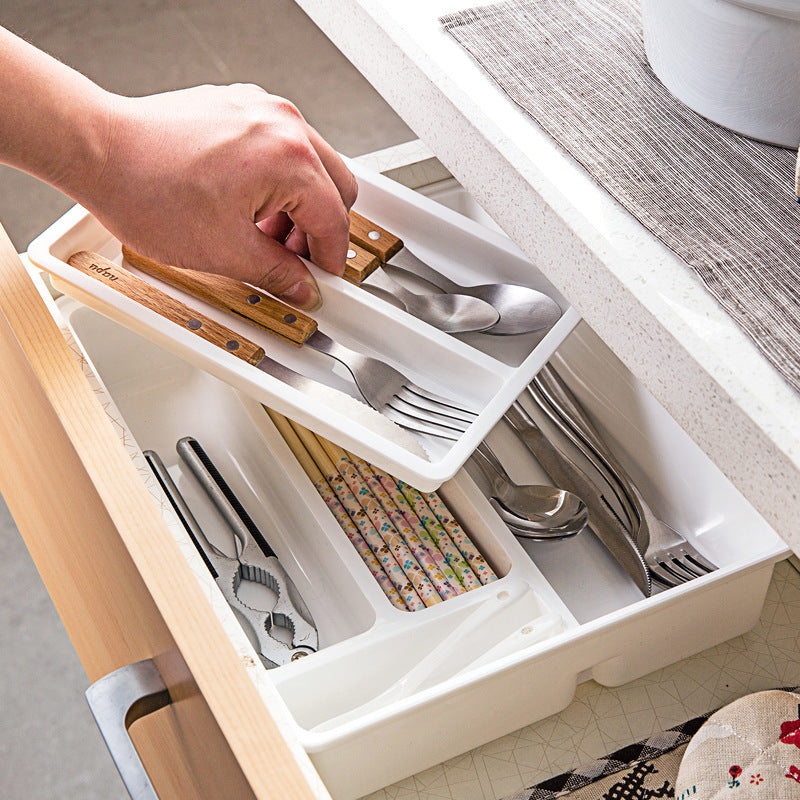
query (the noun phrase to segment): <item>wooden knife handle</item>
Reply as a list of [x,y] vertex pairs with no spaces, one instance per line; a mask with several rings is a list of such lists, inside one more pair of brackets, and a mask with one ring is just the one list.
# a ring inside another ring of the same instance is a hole
[[353,283],[360,283],[375,271],[380,265],[379,258],[351,241],[349,244],[347,255],[346,265],[343,277]]
[[236,314],[266,328],[295,344],[302,345],[318,328],[315,320],[290,306],[240,281],[229,277],[166,265],[139,254],[124,246],[122,250],[125,260],[146,274],[159,279],[215,306],[225,311]]
[[178,300],[170,296],[102,256],[88,251],[82,251],[74,254],[68,259],[68,263],[85,274],[104,283],[124,295],[209,342],[253,365],[257,364],[265,355],[264,349],[213,320],[195,311]]
[[350,218],[350,240],[379,258],[384,264],[404,246],[402,240],[358,213],[351,210],[349,214]]

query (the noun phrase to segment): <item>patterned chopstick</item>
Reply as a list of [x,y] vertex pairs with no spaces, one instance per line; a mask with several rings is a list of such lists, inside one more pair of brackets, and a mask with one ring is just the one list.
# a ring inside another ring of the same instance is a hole
[[412,543],[413,539],[406,541],[405,533],[412,534],[409,528],[402,522],[406,530],[399,530],[389,516],[384,510],[343,449],[323,438],[316,437],[318,443],[348,486],[388,546],[413,585],[423,603],[428,607],[442,602],[442,598],[437,588],[438,576],[444,577],[429,557],[420,542]]
[[497,580],[497,576],[473,543],[453,518],[449,511],[436,492],[423,493],[424,498],[440,523],[445,529],[456,546],[469,563],[472,569],[482,584],[487,584]]
[[[400,590],[398,583],[404,578],[412,591],[406,590],[400,594],[410,610],[415,610],[441,601],[432,585],[399,536],[391,536],[391,526],[385,531],[375,525],[365,507],[364,498],[359,498],[360,486],[356,484],[349,485],[345,475],[341,475],[314,435],[304,427],[290,420],[289,422],[321,470],[342,504],[395,585]],[[395,563],[399,569],[394,569]]]
[[[446,600],[463,593],[463,589],[441,553],[435,546],[422,525],[415,516],[411,519],[403,513],[396,503],[393,496],[388,492],[371,467],[367,462],[348,452],[347,457],[354,466],[398,531],[433,583],[441,598]],[[427,546],[426,538],[432,547]]]
[[413,509],[457,576],[465,590],[469,591],[482,585],[478,577],[460,550],[456,546],[445,529],[429,506],[421,492],[400,480],[395,481],[401,492]]
[[[320,495],[333,514],[336,520],[389,600],[397,609],[414,611],[424,606],[386,546],[382,543],[376,546],[377,553],[371,548],[332,487],[325,479],[323,474],[286,418],[274,411],[265,407],[267,412]],[[352,504],[361,512],[366,526],[370,524],[353,497]],[[347,495],[350,491],[345,488],[343,494]]]
[[452,589],[458,595],[466,591],[458,577],[420,519],[414,512],[392,477],[383,471],[351,453],[347,453],[353,462],[387,512],[400,513],[404,521],[412,530],[430,557],[434,561]]

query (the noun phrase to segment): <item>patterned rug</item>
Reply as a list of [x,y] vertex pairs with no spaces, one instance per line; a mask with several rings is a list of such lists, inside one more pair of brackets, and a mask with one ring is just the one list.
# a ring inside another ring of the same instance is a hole
[[674,784],[684,751],[694,735],[710,716],[710,712],[640,742],[625,747],[572,771],[557,776],[509,796],[504,800],[551,800],[555,798],[568,798],[572,800],[650,800],[654,798],[675,798]]
[[[653,800],[657,798],[675,798],[675,783],[684,753],[695,734],[715,711],[711,711],[670,729],[620,749],[604,757],[503,798],[503,800],[552,800],[557,797],[572,800]],[[783,687],[781,691],[798,692],[798,687]],[[682,796],[676,800],[685,800]]]

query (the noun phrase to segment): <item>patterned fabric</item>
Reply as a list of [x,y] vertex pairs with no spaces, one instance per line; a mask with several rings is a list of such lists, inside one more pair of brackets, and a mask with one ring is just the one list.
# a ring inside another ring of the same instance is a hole
[[[502,800],[554,800],[559,797],[574,800],[652,800],[656,798],[675,798],[679,800],[701,800],[701,796],[688,785],[688,793],[676,793],[679,770],[688,748],[693,746],[693,739],[714,713],[710,712],[647,739],[620,749],[604,757],[520,791]],[[800,747],[800,726],[791,721],[779,729],[784,742],[790,741]],[[771,800],[800,797],[800,782],[788,790],[768,795],[752,795]],[[740,703],[763,694],[785,694],[797,692],[797,688],[786,688],[747,696],[715,713],[720,714]]]
[[675,99],[652,73],[644,52],[639,0],[511,0],[442,17],[446,29],[476,60],[495,82],[638,220],[694,269],[707,288],[796,389],[800,388],[800,210],[794,191],[795,152],[752,141],[710,123]]
[[[552,778],[516,793],[504,800],[551,800],[568,796],[572,800],[616,800],[620,798],[643,800],[658,797],[671,797],[675,795],[664,792],[672,791],[682,753],[693,736],[709,716],[703,715],[642,741],[625,747],[577,769]],[[663,788],[666,780],[668,789]]]
[[675,784],[677,796],[702,800],[706,798],[730,798],[734,800],[775,800],[779,798],[800,798],[800,693],[778,690],[751,694],[732,703],[712,715],[700,729],[687,747]]

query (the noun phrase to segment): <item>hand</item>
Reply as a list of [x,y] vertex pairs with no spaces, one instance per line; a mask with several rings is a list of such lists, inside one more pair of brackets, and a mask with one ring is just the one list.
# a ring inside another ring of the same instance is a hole
[[250,84],[219,87],[205,86],[141,98],[109,97],[108,132],[105,150],[94,176],[71,193],[124,243],[141,254],[176,266],[229,275],[261,287],[300,308],[312,310],[321,303],[316,283],[298,255],[309,257],[318,267],[340,275],[345,265],[349,225],[347,212],[357,197],[357,182],[335,151],[310,127],[291,103]]

